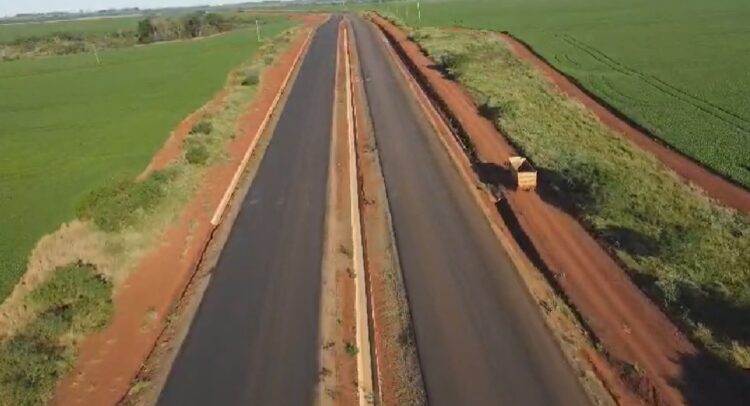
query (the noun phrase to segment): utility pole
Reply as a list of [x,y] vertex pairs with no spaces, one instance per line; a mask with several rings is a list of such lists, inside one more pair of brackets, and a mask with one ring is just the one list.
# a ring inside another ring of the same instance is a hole
[[94,43],[93,48],[94,53],[97,63],[97,65],[101,66],[101,62],[99,57],[97,48],[95,44]]
[[258,42],[261,42],[261,33],[259,23],[257,17],[255,20],[256,29],[257,39]]
[[421,25],[421,11],[420,0],[417,0],[417,4],[418,16],[419,25]]

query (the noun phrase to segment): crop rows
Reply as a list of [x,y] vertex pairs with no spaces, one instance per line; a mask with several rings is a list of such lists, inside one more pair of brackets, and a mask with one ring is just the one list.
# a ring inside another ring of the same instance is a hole
[[418,22],[415,2],[392,3],[382,7],[413,26],[452,26],[510,32],[527,43],[557,68],[572,77],[605,102],[674,148],[737,183],[750,187],[750,104],[746,101],[750,90],[750,76],[746,67],[750,65],[750,32],[746,28],[750,15],[750,3],[742,0],[718,0],[710,2],[699,0],[626,1],[562,0],[519,1],[515,0],[469,0],[422,4],[422,20]]

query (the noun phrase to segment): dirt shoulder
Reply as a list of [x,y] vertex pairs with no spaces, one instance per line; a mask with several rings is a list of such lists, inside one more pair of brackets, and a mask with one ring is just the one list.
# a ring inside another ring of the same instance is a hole
[[541,71],[548,80],[553,83],[566,95],[581,102],[585,106],[608,127],[650,153],[688,182],[696,185],[705,191],[707,195],[724,205],[735,209],[743,213],[750,213],[750,192],[742,187],[737,185],[666,145],[655,137],[614,111],[594,96],[576,84],[573,80],[550,65],[526,44],[512,36],[507,34],[498,34],[508,44],[515,55],[531,64]]
[[[535,193],[508,191],[505,198],[498,203],[496,210],[502,219],[502,226],[507,228],[529,261],[546,276],[550,284],[558,289],[577,312],[582,323],[604,350],[604,356],[614,368],[614,374],[598,373],[621,404],[631,402],[619,396],[615,385],[625,384],[646,402],[652,404],[680,404],[725,399],[730,403],[737,399],[725,391],[724,383],[712,382],[706,358],[637,287],[620,267],[570,214],[543,200]],[[407,64],[456,132],[474,147],[466,151],[474,163],[484,167],[504,168],[508,158],[517,153],[504,136],[497,131],[493,124],[479,114],[479,109],[468,94],[456,83],[444,77],[435,65],[403,31],[377,16],[375,20],[388,36]],[[595,362],[596,370],[601,368],[601,362]],[[475,180],[480,183],[478,173]]]
[[[159,239],[159,244],[140,260],[136,268],[115,291],[113,296],[115,311],[113,318],[105,329],[84,339],[80,346],[80,354],[75,368],[57,385],[54,404],[80,404],[105,405],[118,403],[128,392],[133,381],[164,330],[175,301],[180,298],[200,262],[214,229],[209,220],[233,176],[245,152],[257,136],[257,131],[265,116],[269,113],[276,95],[282,88],[288,73],[307,43],[308,34],[321,22],[322,16],[308,18],[289,45],[263,73],[259,89],[251,105],[238,121],[235,128],[237,136],[226,146],[226,159],[206,169],[201,183],[175,221]],[[180,156],[181,150],[175,147],[190,129],[188,118],[168,140],[162,152],[158,153],[149,168],[154,169]],[[222,98],[220,94],[205,110],[220,108]]]

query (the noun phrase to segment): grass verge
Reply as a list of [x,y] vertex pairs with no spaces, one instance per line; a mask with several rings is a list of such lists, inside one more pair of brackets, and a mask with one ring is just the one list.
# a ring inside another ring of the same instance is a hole
[[629,269],[634,280],[674,317],[684,323],[693,337],[723,359],[741,368],[750,368],[747,356],[750,340],[750,219],[714,204],[697,191],[684,184],[652,157],[611,132],[581,105],[568,99],[538,75],[534,69],[516,58],[502,43],[488,35],[432,29],[414,31],[413,37],[434,60],[443,63],[442,68],[467,88],[481,109],[540,170],[541,178],[552,190],[550,201],[574,213]]

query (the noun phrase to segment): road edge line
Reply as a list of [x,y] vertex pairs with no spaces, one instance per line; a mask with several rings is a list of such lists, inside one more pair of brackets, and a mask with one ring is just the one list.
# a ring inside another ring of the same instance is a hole
[[354,95],[352,89],[352,67],[350,58],[349,26],[348,21],[344,27],[345,67],[346,71],[346,85],[348,141],[350,208],[350,215],[352,231],[353,257],[355,275],[355,306],[357,333],[356,338],[358,351],[357,358],[359,401],[360,406],[372,404],[373,398],[373,373],[371,353],[367,297],[364,267],[364,252],[358,192],[359,188],[358,177],[357,154],[355,144],[355,134],[357,125],[354,114]]
[[211,225],[215,227],[219,225],[229,203],[236,190],[238,184],[242,175],[245,171],[247,165],[263,133],[268,125],[277,108],[282,96],[286,91],[288,85],[301,60],[303,55],[307,53],[313,34],[317,31],[317,27],[309,32],[306,39],[302,47],[296,56],[292,66],[286,76],[279,89],[253,139],[234,174],[232,180],[226,190],[210,221]]

